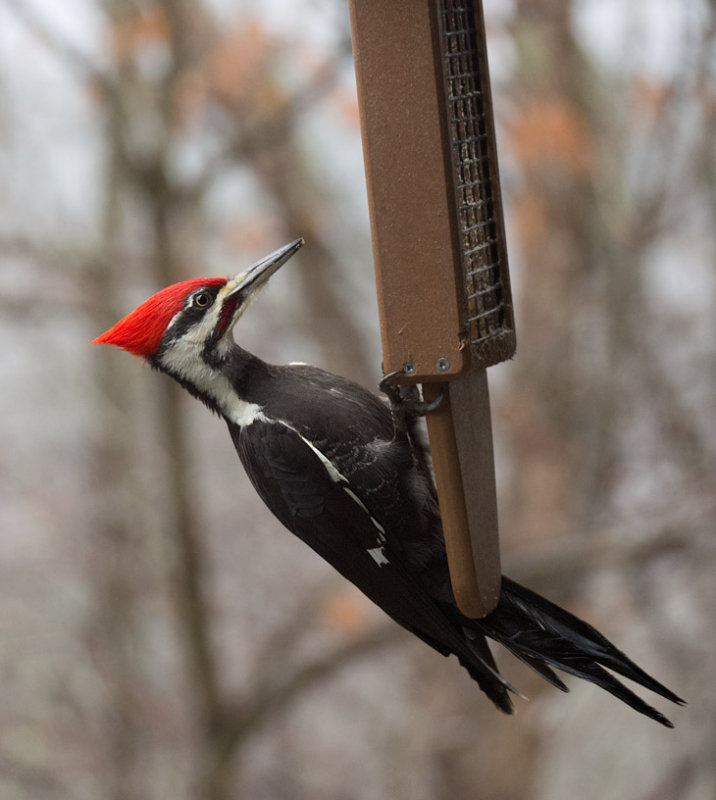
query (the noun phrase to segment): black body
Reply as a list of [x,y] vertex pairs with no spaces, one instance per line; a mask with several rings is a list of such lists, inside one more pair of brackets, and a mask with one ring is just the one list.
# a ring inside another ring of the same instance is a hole
[[431,410],[420,402],[416,390],[400,390],[383,381],[389,404],[349,380],[304,365],[272,366],[249,354],[233,342],[232,328],[263,284],[304,244],[302,238],[273,252],[233,279],[198,278],[165,287],[93,342],[114,345],[148,360],[153,367],[167,373],[226,420],[236,449],[254,487],[276,517],[395,620],[444,655],[454,654],[500,710],[511,713],[510,686],[498,673],[485,637],[498,641],[559,689],[567,690],[552,667],[596,683],[638,711],[669,727],[672,723],[619,682],[606,670],[612,670],[677,703],[684,702],[638,667],[591,626],[504,576],[498,605],[485,619],[475,620],[462,616],[453,599],[438,505],[427,454],[416,432],[416,417]]
[[[446,656],[453,653],[499,709],[511,713],[510,686],[497,671],[485,637],[498,641],[558,688],[567,689],[550,667],[555,667],[598,684],[640,712],[669,727],[671,722],[615,679],[608,668],[679,704],[682,700],[648,675],[588,624],[505,577],[497,609],[480,621],[464,617],[455,604],[451,589],[437,501],[425,451],[413,435],[413,424],[402,424],[395,408],[351,381],[305,365],[271,366],[235,346],[219,360],[206,359],[230,381],[239,398],[261,409],[254,419],[241,427],[227,418],[231,436],[250,480],[271,512],[288,528],[389,614],[394,620]],[[195,393],[216,411],[214,400]]]

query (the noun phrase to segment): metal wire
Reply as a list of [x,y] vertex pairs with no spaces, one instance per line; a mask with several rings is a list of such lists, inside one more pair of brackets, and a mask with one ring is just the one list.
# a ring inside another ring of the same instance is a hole
[[492,172],[488,138],[492,125],[487,115],[481,81],[488,79],[481,72],[477,46],[478,39],[473,4],[467,0],[440,0],[439,11],[451,157],[455,187],[466,303],[465,328],[471,347],[504,333],[505,323],[502,272],[498,244],[493,195],[499,190]]

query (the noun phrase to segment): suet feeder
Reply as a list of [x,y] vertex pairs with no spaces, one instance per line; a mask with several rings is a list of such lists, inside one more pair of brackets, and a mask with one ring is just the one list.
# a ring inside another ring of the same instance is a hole
[[351,0],[351,21],[381,327],[384,373],[400,371],[399,381],[421,383],[426,401],[444,395],[439,409],[426,417],[454,595],[462,612],[471,617],[483,617],[495,607],[500,593],[500,566],[494,460],[486,369],[514,354],[515,332],[505,240],[482,7],[479,0]]

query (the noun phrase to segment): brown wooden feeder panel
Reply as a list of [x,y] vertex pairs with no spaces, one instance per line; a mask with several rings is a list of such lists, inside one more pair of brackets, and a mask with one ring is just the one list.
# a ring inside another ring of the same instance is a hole
[[[405,364],[414,364],[413,380],[427,380],[459,373],[465,365],[465,352],[461,349],[462,309],[455,299],[462,293],[454,244],[451,166],[440,143],[444,140],[444,124],[437,114],[424,112],[438,107],[443,90],[441,73],[437,73],[432,55],[433,37],[429,31],[438,23],[430,3],[401,0],[385,2],[351,2],[357,80],[361,99],[361,120],[368,191],[383,349],[383,365],[385,373],[401,370]],[[439,372],[437,364],[440,358],[448,359],[449,369]],[[428,57],[413,58],[423,47],[428,49]]]
[[500,573],[492,439],[485,367],[512,356],[515,341],[481,5],[468,0],[351,0],[351,18],[383,348],[384,373],[404,370],[403,380],[422,383],[426,400],[444,392],[444,405],[427,420],[453,588],[459,607],[469,616],[483,616],[493,608],[499,595]]

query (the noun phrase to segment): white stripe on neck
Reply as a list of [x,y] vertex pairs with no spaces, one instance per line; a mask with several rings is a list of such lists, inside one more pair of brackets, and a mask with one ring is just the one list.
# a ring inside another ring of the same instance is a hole
[[221,413],[231,422],[241,427],[249,426],[256,420],[267,421],[261,406],[241,398],[226,377],[203,361],[198,351],[202,345],[186,338],[175,340],[161,356],[161,364],[167,370],[193,386],[201,394],[208,396],[216,405]]

